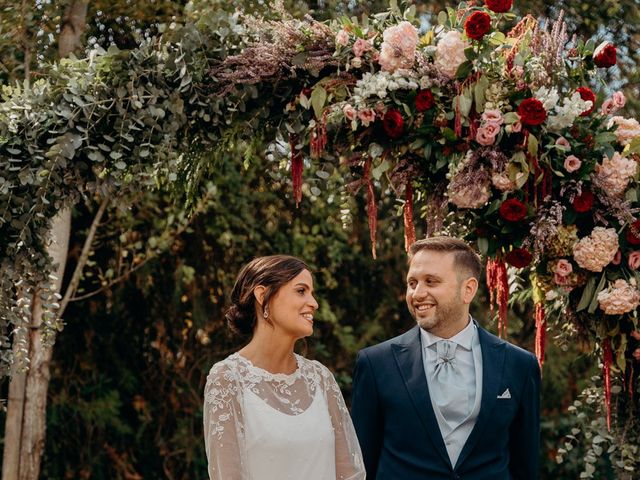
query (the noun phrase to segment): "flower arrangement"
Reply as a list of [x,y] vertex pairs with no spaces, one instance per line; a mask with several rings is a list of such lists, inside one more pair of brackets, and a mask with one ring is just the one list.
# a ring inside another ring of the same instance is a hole
[[[427,206],[429,231],[442,230],[445,217],[467,226],[468,237],[488,259],[487,278],[492,298],[498,303],[499,331],[505,332],[508,296],[507,267],[530,270],[538,334],[536,349],[541,366],[544,360],[544,339],[549,315],[572,320],[576,330],[597,343],[607,372],[616,367],[623,373],[635,357],[640,275],[640,209],[637,165],[640,160],[640,125],[637,120],[616,115],[626,104],[622,91],[608,95],[591,89],[601,70],[616,66],[616,45],[569,39],[562,17],[543,26],[530,15],[518,20],[511,11],[513,0],[469,1],[439,14],[437,26],[420,33],[413,23],[412,12],[391,12],[361,25],[347,18],[332,26],[334,55],[319,68],[289,77],[299,92],[286,107],[294,188],[298,202],[301,194],[303,151],[313,160],[339,158],[355,178],[353,187],[366,187],[373,256],[376,236],[376,187],[385,180],[403,200],[406,245],[415,239],[413,212],[414,191]],[[303,61],[316,58],[311,49]]]

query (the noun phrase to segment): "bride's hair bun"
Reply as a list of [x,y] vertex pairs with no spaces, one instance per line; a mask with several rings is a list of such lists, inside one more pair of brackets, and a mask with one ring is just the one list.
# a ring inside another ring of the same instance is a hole
[[265,287],[265,293],[263,299],[263,305],[268,306],[272,297],[282,286],[290,281],[304,270],[309,270],[308,266],[298,258],[286,255],[273,255],[256,258],[244,266],[238,274],[231,296],[231,303],[225,312],[225,317],[228,327],[236,334],[248,335],[254,332],[256,325],[256,300],[253,293],[257,286]]
[[252,333],[255,325],[255,313],[252,307],[250,312],[243,312],[241,308],[236,304],[232,304],[225,312],[225,317],[227,325],[233,333],[243,335],[248,335]]

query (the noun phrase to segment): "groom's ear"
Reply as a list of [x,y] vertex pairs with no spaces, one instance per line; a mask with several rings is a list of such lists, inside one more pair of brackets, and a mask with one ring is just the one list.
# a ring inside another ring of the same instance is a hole
[[470,277],[462,282],[461,291],[461,297],[464,303],[468,305],[472,302],[474,297],[477,292],[479,285],[478,280],[474,277]]

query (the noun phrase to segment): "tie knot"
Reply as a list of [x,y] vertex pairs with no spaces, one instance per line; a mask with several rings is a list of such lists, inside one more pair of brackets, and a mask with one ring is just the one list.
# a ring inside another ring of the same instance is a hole
[[437,354],[438,358],[438,363],[449,363],[454,360],[457,344],[453,342],[446,340],[441,340],[436,343]]

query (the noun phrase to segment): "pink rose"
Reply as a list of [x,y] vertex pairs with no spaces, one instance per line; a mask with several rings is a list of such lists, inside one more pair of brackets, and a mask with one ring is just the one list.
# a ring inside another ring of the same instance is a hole
[[494,144],[496,137],[500,130],[500,126],[495,124],[486,124],[478,128],[476,135],[476,140],[480,145],[486,146]]
[[628,261],[629,268],[632,270],[637,270],[640,266],[640,251],[634,251],[629,254]]
[[336,45],[343,46],[344,46],[348,45],[349,41],[349,37],[348,33],[344,30],[340,30],[336,35],[335,40]]
[[356,118],[357,114],[356,110],[352,105],[348,104],[346,104],[343,108],[343,113],[346,118],[350,121],[352,121]]
[[513,133],[517,133],[521,132],[522,128],[522,123],[518,120],[516,120],[511,126],[511,130]]
[[606,99],[603,103],[601,107],[601,111],[602,115],[606,116],[611,114],[615,112],[616,110],[615,105],[613,99]]
[[353,46],[353,52],[355,56],[356,57],[360,57],[366,52],[371,50],[373,45],[364,39],[358,38],[355,42]]
[[502,125],[504,120],[499,109],[491,109],[489,110],[485,110],[482,115],[482,119],[483,123],[487,123],[487,124],[491,123],[497,125]]
[[571,173],[580,169],[581,165],[582,162],[577,157],[573,155],[568,155],[570,156],[567,156],[564,162],[564,167],[567,172]]
[[563,147],[570,151],[571,147],[571,146],[569,142],[565,137],[561,136],[556,140],[555,145]]
[[555,273],[554,276],[554,282],[558,285],[566,285],[571,282],[568,276],[564,276],[557,273]]
[[626,102],[626,98],[623,92],[619,91],[617,91],[612,95],[612,99],[614,104],[617,109],[623,108],[625,106]]
[[564,259],[560,259],[557,263],[554,270],[555,273],[562,276],[567,276],[572,273],[573,269],[572,265],[568,260]]
[[376,115],[375,111],[369,108],[361,110],[358,113],[358,117],[366,128],[368,126],[375,120],[376,116]]

